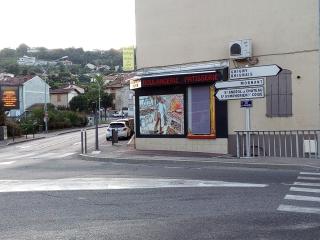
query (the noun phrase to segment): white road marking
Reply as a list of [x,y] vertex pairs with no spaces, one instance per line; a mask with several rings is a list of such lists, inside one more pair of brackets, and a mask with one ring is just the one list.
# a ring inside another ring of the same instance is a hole
[[306,188],[296,187],[292,187],[291,186],[290,191],[301,192],[307,192],[316,193],[320,193],[320,189]]
[[70,152],[72,153],[66,153],[58,156],[57,158],[62,158],[76,154],[75,152]]
[[53,156],[57,154],[58,153],[44,153],[46,154],[42,154],[33,156],[33,158],[38,158],[36,159],[41,158],[48,158]]
[[100,151],[92,151],[92,154],[100,154],[102,152]]
[[317,187],[320,187],[320,183],[314,183],[300,182],[294,182],[293,186],[294,185],[307,186]]
[[194,180],[176,179],[169,179],[135,178],[68,178],[66,179],[51,179],[29,180],[0,180],[0,192],[17,192],[50,191],[82,190],[99,190],[122,189],[138,189],[161,188],[175,188],[198,187],[230,187],[253,188],[267,187],[267,184],[257,184],[233,182],[213,181]]
[[32,145],[27,145],[25,146],[17,146],[17,148],[24,149],[32,147],[30,146]]
[[303,180],[319,180],[320,182],[320,177],[305,177],[299,176],[298,179]]
[[184,167],[172,167],[166,166],[163,168],[176,169],[182,169]]
[[25,154],[12,157],[11,157],[5,158],[9,160],[18,159],[22,159],[28,157],[33,156],[37,153],[28,153],[30,154]]
[[80,145],[81,143],[82,142],[77,142],[72,145]]
[[11,161],[7,162],[0,162],[0,165],[9,165],[14,163],[17,161]]
[[320,175],[320,173],[310,172],[300,172],[301,175]]
[[300,195],[286,195],[284,199],[289,200],[305,201],[307,201],[320,202],[320,197],[303,196]]
[[290,212],[303,213],[320,214],[320,208],[310,207],[302,207],[290,205],[280,205],[277,210],[280,211]]

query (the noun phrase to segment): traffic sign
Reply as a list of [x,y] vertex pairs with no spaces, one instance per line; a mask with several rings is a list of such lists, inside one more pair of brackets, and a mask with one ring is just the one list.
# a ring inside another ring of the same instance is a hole
[[251,78],[260,77],[275,76],[279,74],[280,71],[281,73],[282,68],[277,65],[268,65],[264,66],[261,66],[244,68],[240,68],[230,69],[229,79],[233,79]]
[[215,88],[219,89],[224,88],[245,87],[254,86],[259,86],[264,85],[264,79],[262,78],[256,78],[254,79],[245,79],[229,81],[224,81],[216,82],[215,87]]
[[244,99],[246,100],[241,100],[241,106],[240,104],[241,108],[251,108],[252,106],[252,100],[248,99]]
[[246,99],[259,98],[263,98],[264,96],[264,87],[262,86],[258,87],[242,88],[237,88],[223,89],[217,91],[216,96],[219,100],[229,100]]

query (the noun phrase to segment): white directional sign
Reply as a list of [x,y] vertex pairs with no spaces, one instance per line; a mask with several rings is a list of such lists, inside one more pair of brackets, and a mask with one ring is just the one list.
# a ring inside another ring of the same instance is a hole
[[217,91],[216,96],[219,100],[231,100],[244,99],[263,98],[264,96],[264,87],[262,86],[258,87],[244,88],[237,88],[223,89]]
[[242,68],[230,69],[229,79],[233,79],[251,78],[260,77],[275,76],[283,69],[277,65],[267,65],[265,66],[260,66],[254,67]]
[[215,87],[215,88],[219,89],[224,88],[245,87],[254,86],[260,86],[264,85],[264,79],[262,78],[256,78],[254,79],[245,79],[229,81],[222,81],[216,82]]

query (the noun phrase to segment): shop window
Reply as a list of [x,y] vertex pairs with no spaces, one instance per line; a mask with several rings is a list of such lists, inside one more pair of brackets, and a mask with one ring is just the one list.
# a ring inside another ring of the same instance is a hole
[[287,117],[292,116],[292,72],[288,70],[283,70],[276,76],[266,78],[266,105],[267,109],[266,113],[267,117]]
[[184,121],[184,94],[164,94],[162,95],[157,95],[139,96],[139,121],[138,125],[140,134],[145,135],[154,136],[158,135],[167,136],[171,135],[182,136],[185,134]]
[[188,90],[188,137],[193,138],[205,138],[215,136],[214,109],[214,105],[213,88],[209,86],[199,86],[197,87],[190,87]]

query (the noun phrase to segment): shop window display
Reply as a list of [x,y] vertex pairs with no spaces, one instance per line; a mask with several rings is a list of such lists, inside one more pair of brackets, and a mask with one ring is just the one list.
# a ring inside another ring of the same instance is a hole
[[139,96],[140,134],[145,135],[184,135],[185,131],[184,116],[184,94],[172,94],[170,95],[161,95],[143,96]]

